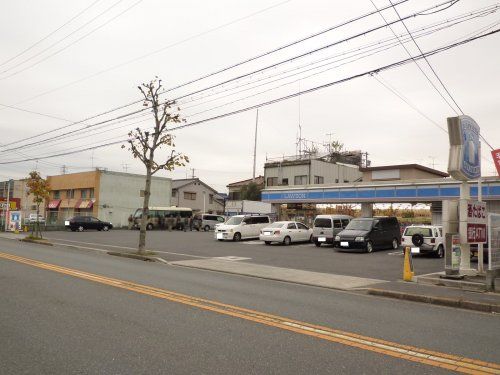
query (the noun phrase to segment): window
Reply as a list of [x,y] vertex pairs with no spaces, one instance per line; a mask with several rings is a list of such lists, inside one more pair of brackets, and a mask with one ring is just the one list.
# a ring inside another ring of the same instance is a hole
[[176,197],[177,193],[177,191],[176,190],[172,190],[172,197]]
[[342,225],[341,220],[337,219],[336,218],[333,222],[334,226],[334,228],[342,228]]
[[282,181],[282,185],[283,185],[287,186],[288,184],[288,178],[283,178]]
[[74,198],[74,190],[72,189],[68,189],[66,192],[66,198],[70,199]]
[[209,194],[209,204],[213,204],[214,196],[213,194]]
[[278,185],[278,178],[276,177],[268,177],[267,180],[267,186],[274,186]]
[[254,219],[254,223],[259,224],[269,223],[269,217],[265,216],[258,216],[253,218]]
[[316,227],[327,228],[331,228],[332,226],[331,220],[328,218],[316,218],[314,222],[314,226]]
[[349,183],[349,180],[344,179],[344,183]]
[[287,225],[287,229],[296,229],[296,227],[295,223],[290,223]]
[[224,223],[225,220],[224,217],[220,216],[218,217],[217,218],[217,219],[220,223]]
[[95,189],[91,188],[89,190],[88,188],[89,194],[89,198],[94,198],[94,190]]
[[324,177],[322,176],[314,176],[314,184],[324,184]]
[[81,198],[84,199],[87,197],[87,189],[82,189],[81,192]]
[[301,223],[296,223],[298,228],[298,229],[307,230],[309,229],[307,226]]
[[306,185],[307,183],[307,177],[306,175],[303,175],[299,176],[295,176],[294,179],[294,185]]
[[60,192],[59,190],[55,190],[53,193],[54,200],[55,199],[60,199]]
[[343,219],[341,220],[342,222],[342,227],[344,228],[348,225],[350,220],[348,219]]
[[335,179],[335,183],[339,183],[339,179],[337,179],[339,178]]
[[184,192],[184,199],[189,200],[196,200],[196,193],[190,192]]

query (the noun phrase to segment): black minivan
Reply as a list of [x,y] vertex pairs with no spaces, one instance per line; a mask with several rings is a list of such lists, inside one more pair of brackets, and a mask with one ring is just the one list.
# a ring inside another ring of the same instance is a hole
[[343,250],[348,250],[353,249],[364,250],[369,253],[376,249],[397,249],[401,242],[401,234],[399,222],[396,217],[375,217],[373,218],[358,218],[351,220],[344,230],[335,237],[334,246]]

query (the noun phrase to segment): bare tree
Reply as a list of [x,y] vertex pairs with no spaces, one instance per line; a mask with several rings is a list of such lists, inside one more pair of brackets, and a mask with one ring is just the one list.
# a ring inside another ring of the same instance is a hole
[[[167,125],[180,123],[186,121],[180,117],[180,108],[175,108],[175,101],[161,100],[160,97],[162,85],[161,80],[157,77],[148,83],[144,83],[138,87],[144,99],[143,106],[151,108],[151,112],[154,119],[154,128],[147,130],[140,129],[139,127],[129,132],[128,149],[136,159],[139,159],[144,165],[146,169],[146,176],[143,205],[138,248],[138,254],[145,255],[146,229],[149,212],[149,204],[151,192],[151,188],[152,176],[161,170],[166,170],[170,171],[179,166],[185,166],[189,161],[188,157],[179,152],[175,151],[174,136],[168,133],[169,129]],[[159,158],[161,162],[155,161],[155,157]],[[126,148],[126,144],[121,147]],[[173,114],[176,109],[177,113]]]

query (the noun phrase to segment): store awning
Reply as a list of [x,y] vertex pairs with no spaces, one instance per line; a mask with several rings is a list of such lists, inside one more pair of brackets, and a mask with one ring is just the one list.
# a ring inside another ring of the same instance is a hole
[[75,208],[79,200],[75,199],[63,199],[65,200],[61,200],[60,207],[63,208]]
[[88,209],[92,208],[93,204],[94,204],[94,200],[82,200],[84,199],[80,200],[79,201],[76,206],[76,208],[83,209]]
[[61,200],[59,199],[54,199],[49,202],[48,207],[50,209],[57,209],[59,206],[61,202]]

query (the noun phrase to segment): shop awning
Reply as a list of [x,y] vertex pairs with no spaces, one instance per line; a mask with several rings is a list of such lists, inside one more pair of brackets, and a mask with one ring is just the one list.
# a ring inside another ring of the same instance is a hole
[[57,209],[59,206],[61,202],[61,200],[59,199],[55,199],[51,200],[48,204],[48,208],[51,209]]
[[60,207],[63,208],[75,208],[79,200],[75,199],[63,199],[65,200],[61,200]]
[[83,209],[87,209],[92,208],[93,204],[94,204],[94,200],[82,200],[84,199],[80,200],[79,201],[76,206],[76,208]]

